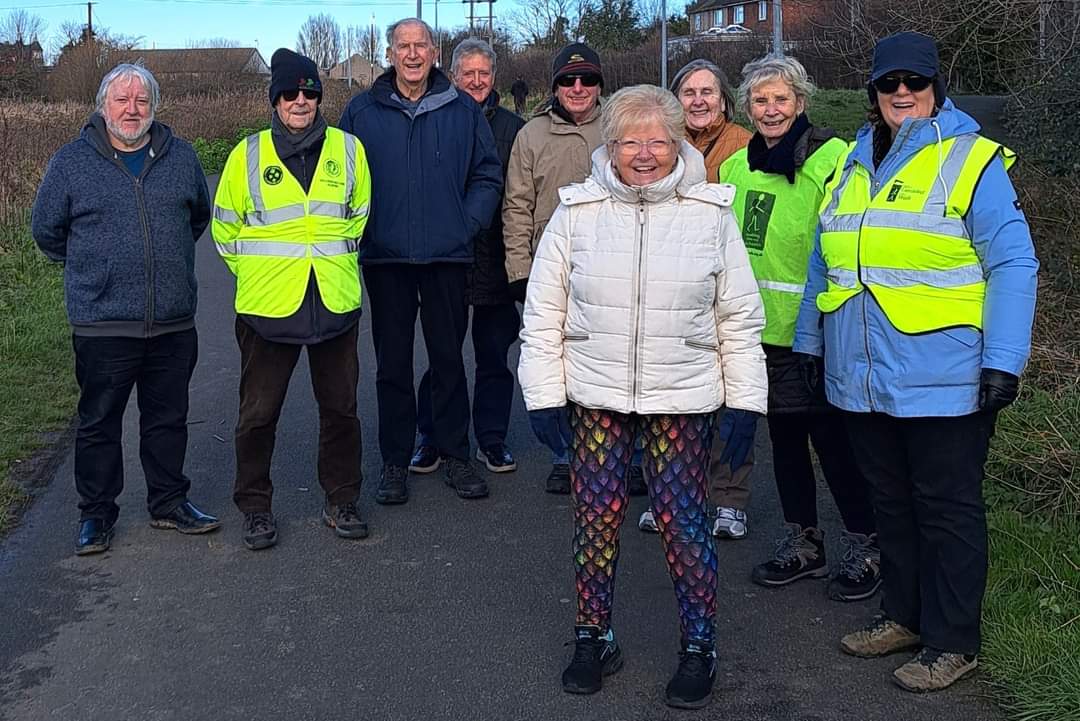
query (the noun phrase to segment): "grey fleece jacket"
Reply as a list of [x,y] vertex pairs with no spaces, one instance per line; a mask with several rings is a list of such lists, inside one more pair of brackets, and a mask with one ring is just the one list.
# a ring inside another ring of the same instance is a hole
[[134,178],[111,146],[101,114],[92,114],[78,139],[62,147],[50,161],[32,208],[31,230],[36,243],[49,258],[63,263],[67,315],[76,335],[151,337],[193,328],[197,297],[194,257],[195,242],[209,223],[211,211],[205,177],[192,145],[173,136],[169,127],[155,121],[152,125],[150,146],[142,172]]

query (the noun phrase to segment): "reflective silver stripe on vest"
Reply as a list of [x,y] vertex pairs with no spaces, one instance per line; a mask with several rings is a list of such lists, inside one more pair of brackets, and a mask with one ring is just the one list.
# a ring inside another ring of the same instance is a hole
[[260,177],[260,150],[259,133],[247,137],[246,153],[249,193],[256,211],[261,211],[266,208],[261,194]]
[[855,167],[854,161],[849,161],[849,165],[844,171],[836,187],[834,188],[830,203],[822,213],[821,218],[823,225],[827,219],[831,219],[835,214],[838,206],[840,197],[844,190]]
[[796,284],[765,280],[758,280],[759,288],[769,290],[801,295],[804,293],[805,287],[803,284]]
[[304,219],[306,212],[303,204],[294,204],[283,207],[270,210],[258,209],[246,215],[246,224],[250,227],[265,226],[296,219]]
[[827,280],[835,285],[850,289],[855,289],[859,287],[858,278],[857,274],[853,271],[840,268],[829,268],[826,273]]
[[328,241],[311,244],[312,254],[315,256],[332,256],[348,254],[357,252],[358,244],[355,240],[342,240],[338,241]]
[[327,217],[345,219],[349,218],[350,209],[347,204],[330,201],[310,201],[308,205],[310,214]]
[[355,189],[356,179],[355,161],[356,145],[356,140],[354,136],[348,133],[344,134],[345,144],[345,168],[346,174],[345,183],[346,183],[344,196],[346,204],[350,203]]
[[968,238],[968,231],[965,222],[960,218],[940,216],[935,214],[877,209],[869,209],[862,218],[862,228],[883,228],[932,233],[958,238]]
[[233,255],[237,254],[238,244],[235,242],[226,243],[222,242],[216,242],[215,244],[219,253],[223,255]]
[[863,219],[863,213],[859,213],[827,216],[823,214],[821,217],[821,232],[825,233],[830,232],[856,232],[860,229]]
[[369,205],[365,204],[351,211],[350,217],[366,217],[368,214],[368,206]]
[[232,210],[215,205],[213,211],[213,218],[221,222],[228,223],[236,223],[240,221],[239,215]]
[[973,264],[958,268],[943,270],[919,270],[873,267],[863,267],[861,272],[864,283],[893,288],[899,288],[922,285],[938,288],[949,288],[979,283],[984,280],[982,265]]
[[[964,135],[957,136],[939,171],[940,176],[948,187],[950,193],[957,184],[969,154],[980,137],[972,132]],[[946,190],[936,177],[924,207],[924,213],[931,208],[944,215],[946,203],[948,199],[945,194]]]
[[247,256],[265,256],[295,258],[303,258],[307,256],[308,245],[304,243],[299,243],[253,240],[241,240],[239,244],[239,254]]

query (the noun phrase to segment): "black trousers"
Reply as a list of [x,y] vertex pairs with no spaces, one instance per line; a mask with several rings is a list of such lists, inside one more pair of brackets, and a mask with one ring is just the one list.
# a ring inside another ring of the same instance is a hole
[[[477,443],[481,448],[504,443],[508,429],[515,382],[514,375],[507,365],[507,354],[517,337],[520,320],[515,302],[492,305],[476,305],[472,307],[471,339],[474,351],[475,369],[472,408],[473,430]],[[433,419],[430,390],[431,372],[430,367],[422,377],[417,394],[419,445],[434,445]]]
[[433,443],[442,455],[467,460],[469,456],[469,399],[461,350],[468,324],[467,306],[465,297],[467,264],[435,263],[422,265],[402,264],[364,265],[363,276],[371,317],[373,342],[376,358],[376,387],[378,407],[380,450],[384,464],[408,466],[416,434],[417,403],[413,380],[413,352],[416,318],[419,314],[431,372],[430,389]]
[[337,505],[355,500],[360,492],[361,434],[357,411],[356,391],[359,371],[357,346],[358,328],[356,323],[346,332],[322,342],[307,345],[279,343],[265,339],[239,317],[234,324],[241,354],[240,401],[238,420],[235,432],[236,474],[233,500],[242,513],[271,511],[273,490],[270,472],[278,422],[291,377],[302,351],[306,346],[312,385],[319,412],[318,479],[329,503]]
[[809,449],[811,442],[822,465],[822,470],[846,529],[851,532],[870,535],[875,532],[875,522],[867,481],[857,466],[851,449],[842,413],[776,413],[767,416],[773,456],[774,472],[785,520],[805,527],[818,527],[817,498],[817,483]]
[[136,386],[140,420],[140,459],[147,486],[147,505],[151,516],[166,515],[186,500],[191,482],[183,473],[187,441],[188,387],[198,357],[198,340],[195,328],[151,338],[73,336],[76,376],[80,391],[78,406],[79,424],[76,437],[74,473],[82,520],[101,519],[113,524],[120,513],[115,501],[123,489],[122,421],[132,388]]
[[881,608],[888,617],[921,634],[924,645],[950,652],[975,654],[979,652],[981,607],[986,585],[988,558],[986,514],[982,493],[984,467],[997,415],[981,413],[958,417],[898,418],[876,413],[847,415],[848,430],[858,465],[870,482],[877,520],[884,594]]

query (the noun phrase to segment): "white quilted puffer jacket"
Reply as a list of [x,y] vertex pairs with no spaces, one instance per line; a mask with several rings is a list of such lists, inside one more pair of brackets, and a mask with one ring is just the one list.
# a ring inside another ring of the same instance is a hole
[[604,145],[593,152],[591,176],[583,183],[560,188],[561,202],[540,240],[529,277],[518,376],[528,410],[562,406],[569,401],[588,408],[643,414],[682,414],[711,412],[722,406],[765,413],[767,408],[767,375],[760,337],[765,321],[761,299],[730,204],[736,191],[730,185],[705,184],[701,153],[684,141],[674,172],[647,187],[629,187],[620,182]]

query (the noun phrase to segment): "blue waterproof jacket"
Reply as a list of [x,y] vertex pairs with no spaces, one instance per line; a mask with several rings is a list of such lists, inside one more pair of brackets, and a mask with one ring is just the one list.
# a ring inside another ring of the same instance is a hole
[[473,242],[481,229],[489,226],[502,201],[502,172],[492,132],[479,106],[467,94],[458,92],[440,70],[432,69],[427,91],[413,113],[400,101],[393,68],[377,78],[371,89],[353,98],[344,111],[339,127],[359,138],[364,145],[372,178],[371,209],[359,252],[360,263],[392,263],[473,262]]
[[[862,292],[831,313],[823,314],[816,307],[816,296],[826,289],[826,266],[821,255],[820,230],[809,262],[808,279],[797,322],[793,351],[825,357],[826,394],[831,404],[848,411],[880,412],[899,417],[958,416],[977,411],[980,370],[986,367],[1020,375],[1028,359],[1035,304],[1037,264],[1029,229],[1000,156],[992,161],[977,184],[965,223],[987,280],[982,332],[973,327],[959,327],[919,334],[904,334],[894,327],[869,292]],[[846,162],[862,164],[883,187],[920,148],[939,143],[934,121],[942,139],[979,130],[979,125],[947,99],[936,117],[905,121],[894,144],[876,171],[873,166],[872,128],[864,125]]]

